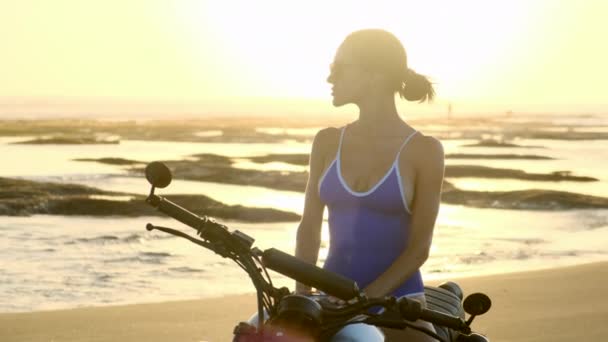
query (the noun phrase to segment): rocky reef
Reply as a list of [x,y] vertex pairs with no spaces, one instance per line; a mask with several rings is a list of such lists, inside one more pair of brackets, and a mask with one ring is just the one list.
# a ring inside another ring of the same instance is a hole
[[[164,215],[145,203],[145,197],[131,194],[103,191],[95,188],[78,185],[42,182],[8,178],[0,178],[0,215],[9,216],[27,216],[37,214],[65,215],[110,216],[153,216]],[[174,195],[165,197],[197,214],[210,216],[223,219],[230,219],[251,222],[272,222],[297,221],[301,218],[298,214],[269,208],[252,208],[236,205],[227,205],[203,195]]]

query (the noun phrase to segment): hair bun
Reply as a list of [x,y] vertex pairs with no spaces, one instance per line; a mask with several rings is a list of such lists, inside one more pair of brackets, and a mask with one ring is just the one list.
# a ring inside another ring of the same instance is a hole
[[434,100],[435,93],[431,82],[427,78],[426,76],[419,74],[412,70],[408,68],[404,74],[404,83],[402,88],[399,92],[401,98],[404,98],[409,101],[417,101],[421,102]]

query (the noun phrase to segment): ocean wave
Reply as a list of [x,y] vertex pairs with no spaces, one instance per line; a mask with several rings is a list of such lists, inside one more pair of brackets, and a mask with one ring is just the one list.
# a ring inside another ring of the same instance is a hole
[[122,239],[125,243],[136,243],[141,242],[142,238],[143,240],[144,238],[142,235],[138,234],[132,234]]
[[95,280],[97,282],[107,282],[111,281],[114,277],[113,275],[105,273],[100,274],[96,275]]
[[206,272],[205,270],[201,269],[194,268],[188,267],[172,267],[168,269],[171,271],[185,273],[199,273]]
[[578,250],[567,250],[565,251],[549,251],[540,253],[539,255],[545,257],[568,257],[579,256],[582,252]]
[[546,251],[539,253],[539,256],[548,257],[557,257],[555,258],[564,257],[577,257],[587,255],[592,255],[596,254],[603,255],[608,255],[608,250],[600,249],[591,249],[587,250],[573,249],[570,250],[548,251]]
[[33,249],[29,250],[29,253],[51,253],[56,252],[56,249],[54,248],[45,248],[41,249]]
[[155,234],[145,233],[141,234],[137,233],[133,233],[125,237],[122,237],[119,242],[128,244],[135,243],[140,243],[144,241],[164,240],[177,238],[175,236],[167,234]]
[[120,240],[120,238],[116,236],[112,235],[103,235],[98,237],[90,238],[79,238],[75,239],[76,242],[87,243],[100,243],[118,241]]
[[533,257],[535,253],[532,251],[526,251],[521,249],[516,251],[511,255],[512,260],[513,259],[520,260],[527,260]]
[[592,212],[590,211],[580,215],[579,219],[580,225],[574,225],[569,229],[576,230],[585,230],[608,229],[608,216],[606,212]]
[[162,260],[156,259],[147,259],[139,257],[125,257],[121,258],[118,258],[106,260],[103,262],[108,264],[113,263],[136,263],[153,264],[157,265],[158,264],[162,264]]
[[545,243],[548,241],[538,238],[495,238],[495,240],[512,242],[516,242],[521,243],[527,245],[533,245],[538,244]]
[[435,269],[431,269],[427,271],[425,272],[431,274],[436,274],[447,273],[449,270],[446,268],[433,268]]
[[99,245],[112,244],[123,244],[139,243],[145,240],[162,240],[176,238],[172,235],[148,234],[141,234],[135,233],[124,237],[121,237],[113,235],[104,235],[88,238],[79,238],[67,241],[63,244],[67,245],[82,244],[95,244]]
[[165,252],[141,252],[139,255],[146,257],[156,257],[161,258],[173,256],[169,253]]
[[136,256],[134,256],[115,258],[102,261],[107,264],[122,263],[137,263],[158,265],[163,264],[165,259],[171,256],[171,253],[153,252],[143,252]]
[[177,238],[176,236],[168,234],[152,234],[147,232],[142,234],[137,233],[131,234],[121,239],[123,241],[129,243],[135,242],[139,242],[142,240],[162,240],[173,239]]
[[446,203],[462,205],[483,208],[513,209],[536,210],[558,210],[581,209],[601,209],[608,208],[608,198],[561,191],[537,189],[514,191],[489,192],[473,191],[467,191],[454,188],[453,189],[442,193],[442,200]]
[[[506,251],[496,251],[490,252],[482,251],[475,253],[471,254],[461,255],[457,257],[458,264],[467,265],[474,265],[492,262],[497,262],[509,260],[526,260],[530,259],[534,256],[538,256],[538,253],[536,251],[529,249],[523,249],[514,249]],[[449,270],[443,269],[441,270],[437,269],[437,272],[444,272]]]
[[496,260],[496,257],[487,253],[482,251],[483,252],[479,252],[472,255],[467,255],[458,257],[459,262],[463,264],[469,265],[474,264],[484,263]]

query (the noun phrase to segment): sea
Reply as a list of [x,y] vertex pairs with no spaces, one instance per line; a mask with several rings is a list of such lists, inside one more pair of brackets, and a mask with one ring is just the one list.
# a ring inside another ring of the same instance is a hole
[[[248,276],[232,261],[180,238],[144,229],[147,223],[176,228],[189,233],[191,229],[168,217],[107,217],[35,215],[26,217],[0,216],[0,312],[21,312],[215,297],[255,292]],[[573,209],[555,210],[478,208],[444,203],[440,207],[429,258],[421,269],[424,280],[449,280],[455,278],[551,268],[608,260],[608,209]],[[277,162],[262,164],[252,162],[246,157],[286,153],[310,153],[310,140],[288,140],[271,143],[219,143],[125,140],[115,145],[36,145],[12,144],[35,137],[0,137],[0,176],[38,181],[79,184],[106,190],[145,195],[151,190],[143,175],[133,175],[120,166],[78,161],[74,159],[114,157],[145,161],[186,159],[195,154],[214,153],[234,158],[233,167],[263,170],[301,171],[307,167]],[[534,154],[555,158],[548,160],[446,159],[448,165],[476,165],[523,170],[532,173],[568,171],[575,175],[595,177],[598,182],[557,182],[480,178],[455,178],[446,180],[461,189],[480,191],[506,191],[531,189],[556,190],[603,197],[608,197],[608,140],[516,139],[517,144],[533,146],[525,149],[502,147],[463,147],[477,140],[453,138],[442,141],[446,153],[513,154]],[[158,189],[156,194],[202,194],[227,204],[280,209],[302,214],[304,194],[261,187],[181,180],[177,179],[167,189]],[[294,254],[297,222],[251,223],[217,219],[232,230],[239,230],[254,238],[254,245],[261,249],[273,247]],[[580,131],[608,131],[608,119],[559,117],[551,122],[566,125],[576,125]],[[317,129],[259,127],[260,132],[312,136]],[[324,219],[318,266],[322,266],[329,246],[327,224]],[[295,281],[270,271],[274,285],[293,288]],[[211,131],[200,134],[211,136],[222,132]]]

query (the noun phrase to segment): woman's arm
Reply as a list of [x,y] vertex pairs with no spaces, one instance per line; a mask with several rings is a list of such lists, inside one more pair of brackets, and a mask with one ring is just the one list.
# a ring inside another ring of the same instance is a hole
[[408,279],[417,270],[422,266],[428,257],[432,241],[433,231],[439,208],[441,196],[441,189],[444,173],[444,154],[442,145],[439,141],[431,137],[420,138],[420,146],[416,146],[416,151],[413,157],[415,170],[415,180],[414,197],[411,212],[411,219],[410,232],[406,249],[384,273],[364,289],[367,295],[371,297],[380,297],[390,294]]
[[[324,150],[327,145],[327,140],[336,128],[329,128],[321,130],[317,133],[314,139],[309,164],[310,171],[305,193],[305,199],[303,215],[297,231],[296,251],[295,252],[296,257],[314,265],[316,264],[320,247],[321,237],[321,231],[324,208],[318,194],[318,185],[319,179],[324,168]],[[296,283],[296,293],[310,292],[310,287],[300,283]]]

